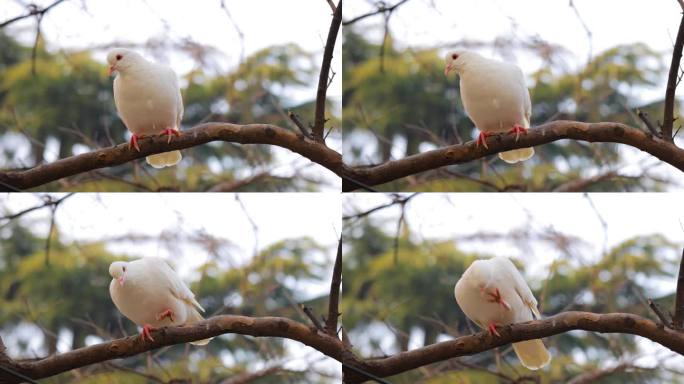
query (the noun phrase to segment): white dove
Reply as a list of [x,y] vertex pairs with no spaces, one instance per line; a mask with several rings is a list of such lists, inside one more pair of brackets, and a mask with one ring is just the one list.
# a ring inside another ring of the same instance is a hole
[[[514,323],[530,321],[541,316],[537,307],[537,302],[526,282],[513,263],[506,257],[498,256],[487,260],[476,260],[465,271],[455,286],[455,298],[465,315],[483,329],[487,329],[490,333],[500,336],[495,327]],[[523,366],[532,370],[540,369],[550,362],[551,356],[541,340],[537,339],[513,343],[513,347]]]
[[[173,70],[166,66],[148,61],[140,55],[130,50],[118,48],[108,52],[107,59],[109,66],[109,74],[117,73],[113,83],[114,99],[119,115],[132,135],[129,146],[140,151],[137,141],[141,137],[151,135],[169,135],[169,143],[172,135],[178,136],[183,113],[183,104],[177,77]],[[147,156],[146,161],[155,168],[161,168],[177,164],[182,158],[180,151],[175,150],[168,152]]]
[[[122,314],[138,325],[143,327],[141,334],[141,340],[147,339],[154,341],[149,331],[160,327],[190,324],[203,320],[202,316],[197,310],[204,311],[192,292],[163,258],[146,257],[129,262],[121,261],[113,262],[109,268],[109,273],[113,278],[110,284],[109,289],[112,300]],[[206,345],[210,339],[191,342],[196,345]]]
[[[514,64],[488,59],[472,52],[450,52],[446,58],[445,76],[453,70],[460,76],[460,88],[461,98],[465,112],[480,131],[476,144],[482,143],[487,149],[486,137],[496,133],[507,132],[516,134],[516,139],[530,127],[531,101],[522,71]],[[499,153],[499,157],[506,162],[511,164],[531,158],[534,154],[534,148],[523,148]]]

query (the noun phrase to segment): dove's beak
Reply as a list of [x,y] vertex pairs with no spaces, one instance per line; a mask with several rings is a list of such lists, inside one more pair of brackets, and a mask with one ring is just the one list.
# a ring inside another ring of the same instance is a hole
[[118,276],[117,280],[120,286],[122,287],[124,286],[125,278],[123,275],[119,277]]
[[450,64],[447,64],[444,70],[444,75],[447,76],[448,76],[449,72],[451,72],[454,68],[452,63],[448,63]]
[[110,65],[108,69],[108,76],[111,76],[114,71],[116,70],[114,66],[115,65]]

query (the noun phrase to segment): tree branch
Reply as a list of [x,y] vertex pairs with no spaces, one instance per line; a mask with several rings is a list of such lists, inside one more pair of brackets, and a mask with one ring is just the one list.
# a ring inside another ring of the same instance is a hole
[[325,121],[325,110],[326,94],[329,83],[328,81],[334,48],[341,22],[342,16],[342,0],[340,0],[334,12],[325,47],[323,57],[319,78],[315,108],[315,117],[314,124],[312,131],[315,140],[319,142],[324,142],[323,136]]
[[368,17],[387,12],[393,12],[397,8],[407,2],[409,0],[400,0],[399,2],[389,7],[383,6],[378,7],[375,11],[372,11],[368,13],[357,16],[350,20],[343,22],[342,25],[346,26],[357,22]]
[[[77,349],[72,351],[35,360],[10,360],[3,363],[5,367],[34,379],[52,376],[73,369],[113,359],[129,357],[166,346],[204,339],[227,333],[231,333],[261,337],[280,337],[298,341],[315,349],[339,361],[343,347],[341,341],[322,332],[312,332],[310,327],[286,318],[276,317],[251,317],[231,315],[221,315],[188,326],[164,328],[152,332],[153,342],[142,342],[137,335]],[[0,372],[0,384],[20,383],[20,381],[14,377]]]
[[[488,138],[488,149],[481,146],[477,148],[474,141],[463,144],[449,146],[425,152],[374,166],[345,166],[343,176],[373,186],[444,166],[467,162],[508,150],[540,145],[563,139],[571,139],[592,142],[610,142],[626,144],[642,150],[679,169],[684,171],[684,149],[679,148],[672,143],[656,137],[639,129],[615,122],[586,123],[582,122],[558,120],[544,124],[530,130],[516,142],[515,135],[501,134]],[[343,179],[343,191],[351,191],[358,188],[353,182]]]
[[[509,343],[546,337],[574,330],[581,330],[605,333],[621,333],[642,336],[660,344],[680,354],[684,354],[684,333],[667,328],[660,327],[653,321],[636,315],[623,313],[598,314],[586,312],[564,312],[557,315],[541,320],[509,325],[498,329],[501,337],[491,335],[485,331],[430,345],[384,358],[347,360],[345,364],[354,366],[381,377],[385,377],[405,372],[429,364],[460,356],[471,355],[505,345]],[[359,383],[365,380],[360,376],[354,376],[348,371],[345,383]]]
[[680,23],[680,24],[674,47],[665,96],[664,116],[663,117],[662,133],[663,139],[670,142],[673,142],[673,137],[672,132],[674,120],[674,113],[675,93],[677,86],[677,81],[679,73],[682,53],[684,46],[684,14]]
[[33,4],[29,5],[29,13],[12,18],[0,23],[0,28],[3,28],[8,25],[20,20],[33,16],[37,16],[42,17],[51,9],[55,6],[63,2],[65,0],[58,0],[53,3],[45,8],[41,9],[34,5]]
[[329,301],[328,316],[326,320],[326,332],[330,335],[337,338],[337,328],[339,312],[339,299],[341,282],[342,264],[342,238],[340,237],[338,244],[337,253],[334,265],[329,297]]
[[101,168],[119,165],[153,154],[192,147],[214,141],[222,141],[246,144],[271,144],[291,150],[337,173],[341,172],[342,159],[340,154],[317,142],[308,139],[289,130],[269,124],[258,124],[240,125],[225,123],[206,123],[182,132],[180,136],[167,143],[167,138],[159,136],[143,138],[139,142],[141,152],[129,149],[126,143],[58,160],[54,162],[37,166],[28,170],[0,172],[0,191],[12,189],[30,189],[66,177]]
[[680,330],[684,329],[684,249],[683,251],[678,274],[676,294],[674,315],[673,318],[673,328]]

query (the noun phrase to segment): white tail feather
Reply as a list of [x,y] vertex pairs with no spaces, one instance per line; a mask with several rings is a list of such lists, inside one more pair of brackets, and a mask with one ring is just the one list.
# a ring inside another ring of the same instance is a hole
[[506,162],[512,164],[522,161],[530,159],[534,154],[534,148],[523,148],[499,153],[499,157]]
[[[188,315],[187,324],[192,324],[205,319],[203,317],[195,308],[190,308],[189,311]],[[194,341],[190,342],[191,344],[199,346],[203,346],[207,344],[211,341],[211,338],[207,339],[206,339]]]
[[540,339],[536,339],[514,343],[512,345],[522,365],[531,370],[537,370],[545,366],[550,362],[551,358],[550,354],[543,343]]
[[182,158],[180,151],[174,151],[168,152],[147,156],[146,159],[147,163],[156,168],[164,168],[164,167],[176,165]]

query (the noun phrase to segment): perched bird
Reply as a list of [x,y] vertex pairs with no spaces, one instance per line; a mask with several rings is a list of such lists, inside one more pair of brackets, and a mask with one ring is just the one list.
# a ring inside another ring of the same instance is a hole
[[[152,135],[169,135],[169,143],[172,135],[178,136],[183,113],[183,104],[177,77],[173,70],[166,66],[148,61],[140,55],[131,50],[118,48],[108,52],[107,59],[109,66],[109,74],[117,73],[113,83],[114,99],[119,115],[128,129],[132,134],[129,147],[140,151],[137,140],[141,137]],[[181,152],[177,150],[148,156],[145,160],[156,169],[177,164],[181,159]]]
[[[129,262],[121,261],[113,262],[109,268],[109,273],[113,278],[110,284],[109,289],[112,300],[122,314],[138,325],[143,327],[141,334],[141,340],[147,339],[154,341],[149,331],[160,327],[190,324],[203,320],[202,316],[198,311],[205,311],[196,300],[194,295],[165,260],[160,258],[146,257]],[[196,345],[204,345],[208,343],[209,339],[191,342]]]
[[[445,76],[454,70],[460,77],[460,88],[461,98],[465,112],[480,131],[476,144],[482,144],[487,148],[486,137],[496,133],[508,132],[516,134],[516,141],[521,133],[525,134],[530,125],[531,107],[531,101],[522,71],[514,64],[488,59],[472,52],[451,52],[446,56]],[[531,158],[534,154],[534,148],[523,148],[499,153],[499,157],[506,162],[511,164]]]
[[[490,334],[500,336],[495,327],[515,323],[529,321],[541,317],[537,307],[537,302],[526,282],[513,263],[506,257],[499,256],[486,260],[477,260],[472,263],[463,274],[455,286],[455,298],[465,315],[480,327],[488,330]],[[513,347],[523,366],[532,370],[540,369],[550,362],[551,356],[541,340],[537,339],[513,343]]]

